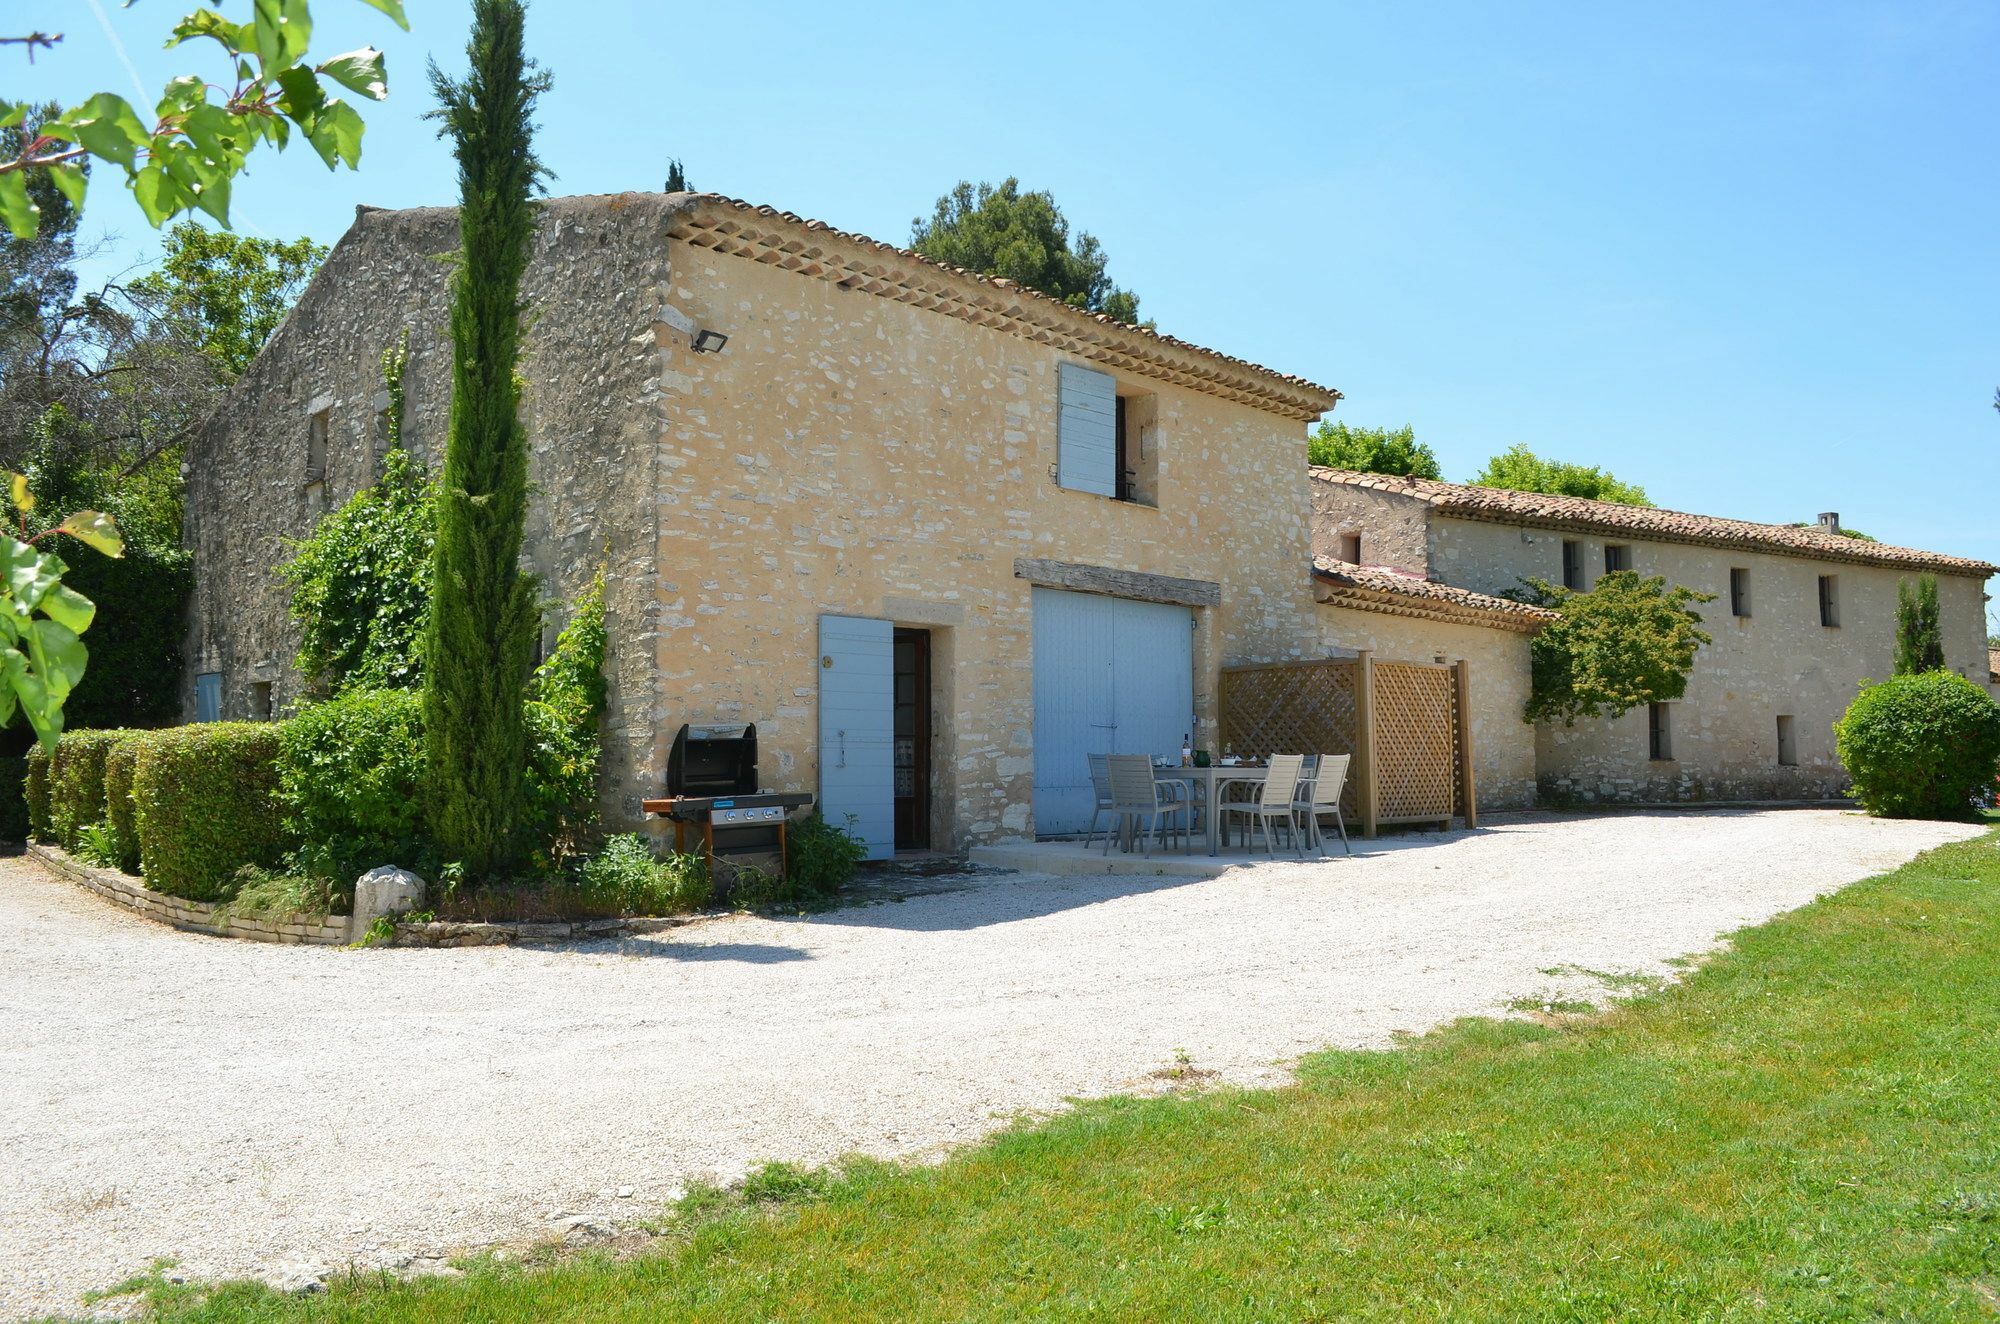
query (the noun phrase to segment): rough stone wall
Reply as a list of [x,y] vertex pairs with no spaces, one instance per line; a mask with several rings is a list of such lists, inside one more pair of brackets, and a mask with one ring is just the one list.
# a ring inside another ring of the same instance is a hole
[[[381,353],[406,327],[411,332],[404,443],[433,466],[443,447],[450,398],[449,273],[458,238],[455,209],[360,213],[288,320],[188,448],[187,529],[197,568],[183,695],[185,715],[193,717],[195,673],[220,672],[225,719],[252,716],[252,683],[269,682],[278,712],[301,697],[302,683],[292,664],[298,641],[275,568],[288,559],[286,540],[306,536],[320,510],[334,509],[373,478],[383,439]],[[639,797],[661,783],[654,733],[653,464],[662,404],[653,322],[664,299],[665,243],[660,199],[632,197],[547,202],[526,283],[530,319],[523,366],[535,488],[524,554],[552,605],[543,642],[551,644],[565,617],[561,604],[583,588],[608,546],[607,615],[610,629],[604,806],[629,820]],[[323,493],[306,484],[309,418],[325,410],[329,423]]]
[[[879,618],[933,629],[933,845],[949,848],[1032,833],[1033,733],[1031,586],[1014,575],[1015,557],[1044,558],[1220,582],[1220,607],[1194,610],[1197,717],[1212,736],[1217,673],[1223,664],[1298,658],[1315,639],[1309,583],[1303,425],[1271,413],[1151,379],[1120,374],[1119,387],[1153,395],[1156,507],[1110,500],[1055,485],[1059,351],[1024,338],[749,260],[674,242],[671,302],[658,334],[670,421],[657,455],[660,707],[655,737],[664,744],[683,721],[756,720],[766,788],[816,790],[817,617],[823,612]],[[722,354],[692,354],[687,335],[698,325],[731,337]]]
[[1367,648],[1381,661],[1435,662],[1441,654],[1446,662],[1469,661],[1475,792],[1481,810],[1532,808],[1536,800],[1535,729],[1523,719],[1530,686],[1531,636],[1466,624],[1402,617],[1322,603],[1317,606],[1322,655],[1348,656]]
[[1362,564],[1389,567],[1420,576],[1429,575],[1429,507],[1424,501],[1409,495],[1318,481],[1311,481],[1311,544],[1313,555],[1341,558],[1341,535],[1360,534]]
[[[1717,595],[1698,609],[1714,642],[1700,651],[1685,697],[1671,706],[1672,760],[1650,760],[1647,710],[1567,728],[1545,724],[1537,730],[1537,759],[1544,799],[1593,801],[1800,800],[1841,797],[1848,784],[1835,752],[1832,728],[1863,680],[1891,675],[1898,583],[1915,572],[1713,547],[1578,535],[1438,516],[1431,525],[1432,567],[1440,579],[1484,592],[1503,592],[1531,574],[1559,583],[1564,536],[1582,541],[1585,568],[1593,578],[1603,570],[1606,541],[1631,546],[1633,570]],[[1947,666],[1979,681],[1985,674],[1983,584],[1969,576],[1938,577]],[[1818,621],[1818,576],[1837,575],[1840,626],[1826,629]],[[1750,571],[1750,616],[1733,618],[1729,596],[1731,567]],[[1798,765],[1778,765],[1777,716],[1792,716]]]

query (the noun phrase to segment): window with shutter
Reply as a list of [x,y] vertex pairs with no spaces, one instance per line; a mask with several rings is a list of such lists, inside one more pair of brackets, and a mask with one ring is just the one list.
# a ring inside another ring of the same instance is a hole
[[1119,495],[1117,422],[1118,412],[1114,381],[1111,375],[1070,363],[1059,364],[1059,445],[1057,479],[1060,486],[1110,497]]

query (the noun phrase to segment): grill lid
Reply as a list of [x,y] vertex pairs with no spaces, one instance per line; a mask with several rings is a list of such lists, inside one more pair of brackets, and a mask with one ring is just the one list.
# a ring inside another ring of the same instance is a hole
[[667,775],[667,789],[669,796],[718,796],[752,794],[758,790],[756,730],[754,724],[682,725],[671,747]]

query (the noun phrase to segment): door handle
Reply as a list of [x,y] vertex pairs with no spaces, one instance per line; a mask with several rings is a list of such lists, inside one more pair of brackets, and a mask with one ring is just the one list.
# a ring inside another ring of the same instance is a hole
[[839,747],[839,753],[836,767],[843,768],[847,766],[845,737],[847,732],[843,729],[837,732]]

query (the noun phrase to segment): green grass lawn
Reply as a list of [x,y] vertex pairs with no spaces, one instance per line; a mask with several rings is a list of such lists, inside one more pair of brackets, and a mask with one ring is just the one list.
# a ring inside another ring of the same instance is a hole
[[585,1257],[538,1267],[485,1265],[454,1281],[337,1283],[325,1297],[292,1301],[252,1288],[155,1290],[168,1320],[574,1320],[898,1318],[1503,1319],[1744,1318],[1791,1320],[2000,1317],[2000,837],[1988,833],[1750,931],[1679,986],[1557,1025],[1466,1021],[1395,1051],[1317,1055],[1294,1088],[1103,1102],[1004,1135],[933,1170],[863,1165],[836,1179],[775,1170],[744,1195],[695,1200],[653,1254],[621,1262]]

